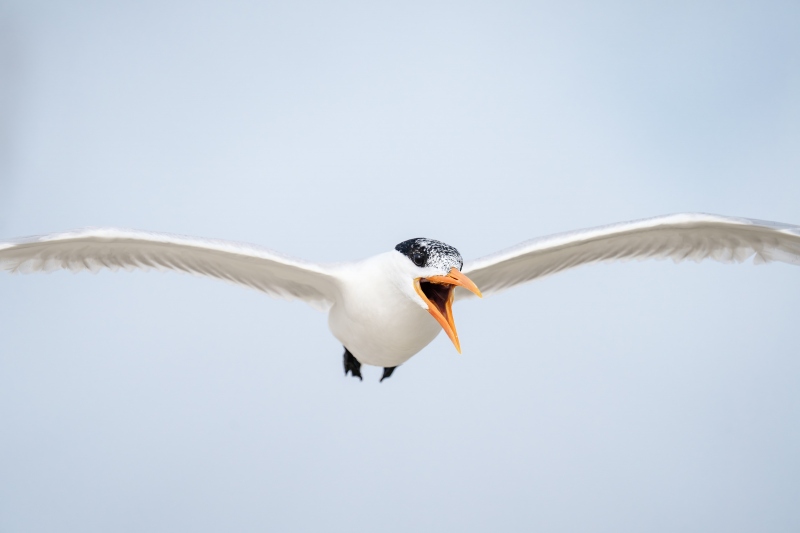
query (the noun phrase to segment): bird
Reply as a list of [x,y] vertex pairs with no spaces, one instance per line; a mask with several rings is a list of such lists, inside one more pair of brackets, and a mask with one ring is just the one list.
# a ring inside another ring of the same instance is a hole
[[738,264],[752,258],[755,264],[777,261],[800,265],[800,226],[767,221],[700,213],[682,213],[624,222],[536,238],[465,263],[457,248],[431,238],[414,238],[399,243],[392,250],[360,261],[325,264],[299,260],[260,246],[235,242],[114,228],[88,228],[61,233],[15,239],[0,243],[0,269],[14,273],[47,272],[59,269],[96,272],[105,268],[112,270],[171,270],[219,279],[258,290],[274,297],[300,300],[328,313],[328,327],[343,347],[343,373],[362,380],[361,365],[383,367],[381,382],[444,331],[458,352],[462,353],[453,313],[453,304],[465,298],[486,296],[584,264],[633,259],[713,260]]

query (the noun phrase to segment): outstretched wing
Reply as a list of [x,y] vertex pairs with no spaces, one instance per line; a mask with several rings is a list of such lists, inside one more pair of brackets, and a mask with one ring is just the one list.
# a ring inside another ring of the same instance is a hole
[[[742,262],[754,256],[754,263],[781,261],[800,265],[800,227],[772,222],[705,214],[675,214],[559,234],[527,241],[507,249],[466,263],[463,270],[477,285],[485,295],[584,264],[616,260],[671,259],[675,261],[712,259],[723,262]],[[466,291],[458,291],[458,297],[463,298],[472,294]]]
[[96,272],[104,268],[115,271],[121,268],[127,270],[140,269],[172,270],[213,277],[256,289],[276,297],[302,300],[317,308],[328,309],[337,296],[337,284],[331,267],[302,261],[284,256],[268,249],[252,245],[219,240],[200,239],[176,235],[109,228],[89,228],[65,233],[25,238],[0,244],[0,270],[24,273],[68,269],[74,272],[85,270]]

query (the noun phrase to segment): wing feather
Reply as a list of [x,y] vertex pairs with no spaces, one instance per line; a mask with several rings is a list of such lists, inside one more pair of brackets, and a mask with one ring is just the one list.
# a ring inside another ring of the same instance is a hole
[[111,270],[171,270],[215,278],[256,289],[276,297],[302,300],[320,309],[328,309],[338,295],[338,285],[334,265],[322,265],[291,258],[265,248],[247,244],[218,240],[200,239],[177,235],[110,228],[88,228],[71,232],[24,238],[0,244],[0,269],[14,273],[49,272],[59,269],[96,272],[105,268]]
[[[701,261],[708,258],[723,262],[741,263],[752,257],[755,264],[777,261],[800,265],[800,227],[780,223],[696,213],[663,216],[559,234],[527,241],[502,251],[466,263],[463,270],[477,285],[485,295],[584,264],[617,260],[672,259],[676,262],[686,260]],[[466,291],[458,291],[457,298],[463,298],[472,294]]]

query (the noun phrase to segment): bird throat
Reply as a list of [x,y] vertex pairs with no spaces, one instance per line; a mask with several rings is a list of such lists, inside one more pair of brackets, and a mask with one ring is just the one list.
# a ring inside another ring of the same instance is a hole
[[420,289],[425,296],[429,305],[435,306],[438,311],[448,319],[452,319],[450,311],[447,304],[455,288],[453,285],[446,285],[420,280]]
[[453,343],[459,353],[461,353],[460,345],[452,313],[452,307],[455,285],[440,283],[423,279],[417,279],[415,282],[415,288],[418,294],[428,306],[428,311],[431,315],[437,321]]

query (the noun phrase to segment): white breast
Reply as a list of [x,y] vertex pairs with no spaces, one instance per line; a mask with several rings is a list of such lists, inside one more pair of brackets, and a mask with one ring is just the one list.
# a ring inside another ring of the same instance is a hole
[[329,312],[329,328],[335,337],[363,364],[387,367],[393,367],[402,364],[432,341],[442,329],[421,304],[414,300],[413,279],[405,263],[409,260],[393,250],[358,263],[347,264],[347,271],[338,273],[341,295]]

